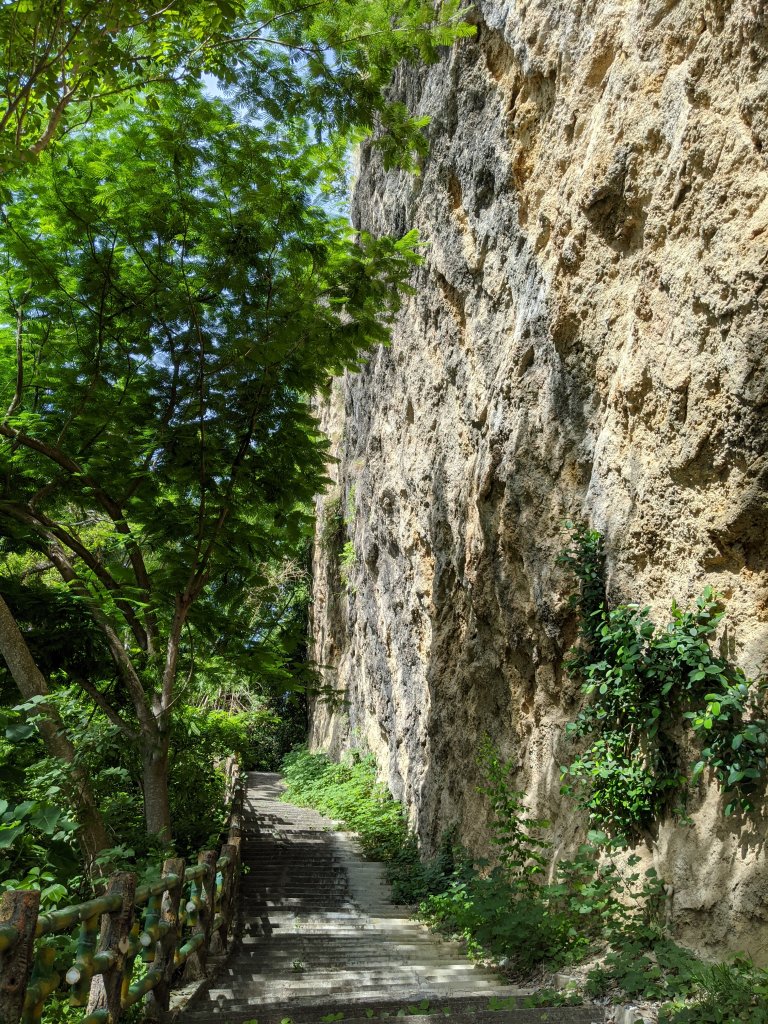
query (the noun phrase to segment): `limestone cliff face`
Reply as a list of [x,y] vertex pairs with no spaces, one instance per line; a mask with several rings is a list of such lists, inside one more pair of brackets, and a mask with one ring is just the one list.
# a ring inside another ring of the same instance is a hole
[[[430,115],[431,150],[419,177],[384,171],[374,151],[363,148],[354,202],[355,222],[375,234],[417,227],[427,247],[389,348],[376,352],[362,371],[337,383],[323,415],[336,447],[339,488],[318,500],[320,528],[334,500],[346,517],[348,586],[339,579],[338,546],[318,541],[315,558],[314,656],[346,705],[314,705],[311,741],[318,747],[368,746],[428,848],[453,824],[471,847],[486,841],[486,808],[477,793],[476,750],[485,732],[512,758],[535,809],[552,818],[558,850],[568,849],[585,824],[571,800],[561,797],[558,767],[567,756],[563,727],[578,707],[579,693],[562,669],[576,627],[565,603],[571,584],[557,563],[564,517],[587,520],[606,535],[611,599],[649,604],[662,621],[673,598],[684,603],[710,583],[727,597],[727,636],[733,658],[753,675],[768,670],[768,12],[762,0],[480,0],[473,8],[479,31],[427,69],[402,69],[394,86],[415,113]],[[673,887],[672,911],[680,937],[700,946],[745,948],[768,955],[768,882],[762,813],[738,824],[723,821],[717,790],[701,786],[688,829],[666,823],[642,851]]]

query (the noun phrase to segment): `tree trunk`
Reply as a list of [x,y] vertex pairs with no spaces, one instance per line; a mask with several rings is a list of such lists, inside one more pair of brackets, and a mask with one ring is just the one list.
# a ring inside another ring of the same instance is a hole
[[148,834],[155,835],[169,843],[172,837],[171,831],[168,782],[169,738],[168,733],[161,733],[159,737],[143,746],[143,785],[146,829]]
[[[96,854],[111,846],[85,769],[76,763],[74,747],[66,733],[65,726],[55,708],[42,702],[36,709],[41,716],[36,724],[50,755],[63,761],[70,766],[68,773],[69,784],[68,788],[80,826],[79,840],[90,872]],[[27,700],[35,696],[47,696],[50,692],[46,681],[38,668],[11,612],[4,600],[0,596],[0,651],[23,698]]]

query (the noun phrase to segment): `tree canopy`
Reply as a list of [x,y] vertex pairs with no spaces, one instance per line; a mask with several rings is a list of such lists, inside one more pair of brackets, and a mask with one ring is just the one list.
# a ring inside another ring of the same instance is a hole
[[[415,255],[412,239],[353,239],[347,223],[312,200],[326,166],[318,158],[323,152],[294,126],[268,137],[237,120],[227,105],[188,88],[182,96],[169,95],[155,108],[117,108],[18,183],[1,242],[7,284],[0,403],[7,411],[0,428],[1,524],[14,543],[41,552],[99,628],[131,705],[130,721],[113,713],[128,735],[140,732],[147,771],[165,759],[164,739],[178,670],[189,670],[195,646],[226,629],[254,588],[265,585],[262,566],[305,529],[310,499],[323,486],[326,450],[308,406],[308,396],[386,337],[386,324]],[[149,827],[168,828],[166,797]],[[93,684],[86,683],[93,698],[109,713]]]
[[[418,0],[215,0],[128,1],[12,0],[0,8],[0,266],[0,650],[16,687],[0,672],[0,774],[18,803],[0,802],[0,853],[23,841],[29,850],[66,848],[78,820],[82,850],[93,864],[109,841],[128,855],[142,814],[148,835],[165,845],[179,827],[187,844],[201,836],[196,800],[207,802],[213,826],[221,781],[210,760],[226,751],[256,750],[240,713],[285,736],[295,727],[285,692],[301,683],[306,575],[302,565],[311,531],[311,499],[326,483],[327,444],[311,412],[311,397],[385,339],[417,255],[415,233],[398,240],[356,235],[329,195],[344,177],[350,142],[372,131],[386,161],[412,167],[425,145],[422,121],[388,96],[386,86],[399,59],[435,57],[438,47],[469,33],[457,0],[437,6]],[[278,695],[256,706],[248,693],[278,683]],[[193,740],[206,754],[190,755]]]
[[[422,122],[386,96],[386,85],[399,59],[434,56],[438,47],[469,31],[454,0],[438,9],[417,0],[325,0],[295,5],[282,0],[99,4],[82,0],[16,0],[0,10],[0,37],[4,50],[0,156],[2,211],[0,236],[0,561],[0,650],[25,701],[6,715],[9,743],[35,724],[63,780],[41,769],[34,784],[45,799],[14,820],[12,807],[0,812],[0,844],[32,819],[50,821],[44,800],[65,798],[78,818],[89,858],[105,844],[95,807],[129,820],[136,812],[130,801],[116,815],[106,779],[140,782],[147,831],[166,843],[173,831],[171,807],[192,821],[184,786],[168,789],[176,769],[205,791],[212,768],[183,759],[205,682],[211,692],[239,692],[253,680],[289,689],[301,655],[306,576],[300,565],[312,526],[312,497],[324,487],[327,446],[311,411],[312,396],[386,338],[417,255],[417,236],[373,238],[355,233],[327,194],[343,175],[350,141],[373,129],[387,160],[410,166],[423,145]],[[243,742],[220,722],[206,734],[209,754]]]
[[4,170],[43,151],[59,136],[89,123],[95,113],[142,91],[152,103],[160,102],[163,84],[186,84],[208,73],[236,93],[238,100],[279,119],[302,112],[311,116],[319,131],[353,125],[370,128],[378,114],[386,126],[401,134],[409,120],[403,106],[387,102],[384,89],[395,64],[404,57],[432,59],[436,47],[472,30],[463,23],[459,0],[446,0],[438,6],[424,0],[314,0],[307,2],[264,0],[11,0],[0,5],[0,167]]

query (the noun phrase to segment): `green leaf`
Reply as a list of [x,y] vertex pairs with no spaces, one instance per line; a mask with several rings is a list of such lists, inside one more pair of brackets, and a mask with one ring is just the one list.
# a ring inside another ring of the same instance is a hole
[[4,824],[0,824],[0,850],[10,848],[16,839],[23,834],[27,826],[23,823]]
[[34,811],[29,818],[29,823],[47,835],[53,835],[60,826],[59,824],[63,813],[60,809],[49,806],[42,806]]
[[25,722],[18,722],[7,726],[5,730],[6,739],[10,742],[15,743],[21,742],[31,737],[36,732],[36,728],[34,724]]

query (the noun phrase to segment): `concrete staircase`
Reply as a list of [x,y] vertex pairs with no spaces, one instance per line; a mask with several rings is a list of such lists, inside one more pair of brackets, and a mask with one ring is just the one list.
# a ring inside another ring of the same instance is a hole
[[236,1024],[258,1020],[259,1024],[278,1024],[286,1018],[297,1024],[333,1019],[354,1022],[407,1013],[412,1022],[443,1021],[448,1013],[454,1021],[470,1020],[498,1024],[597,1024],[605,1019],[601,1008],[565,1008],[488,1010],[491,998],[518,1001],[527,991],[505,985],[494,972],[470,964],[457,944],[439,939],[391,903],[381,865],[362,860],[352,835],[333,831],[333,823],[317,813],[281,802],[281,777],[268,773],[249,773],[246,800],[244,860],[247,871],[241,884],[242,939],[219,971],[213,987],[186,1006],[180,1024]]

